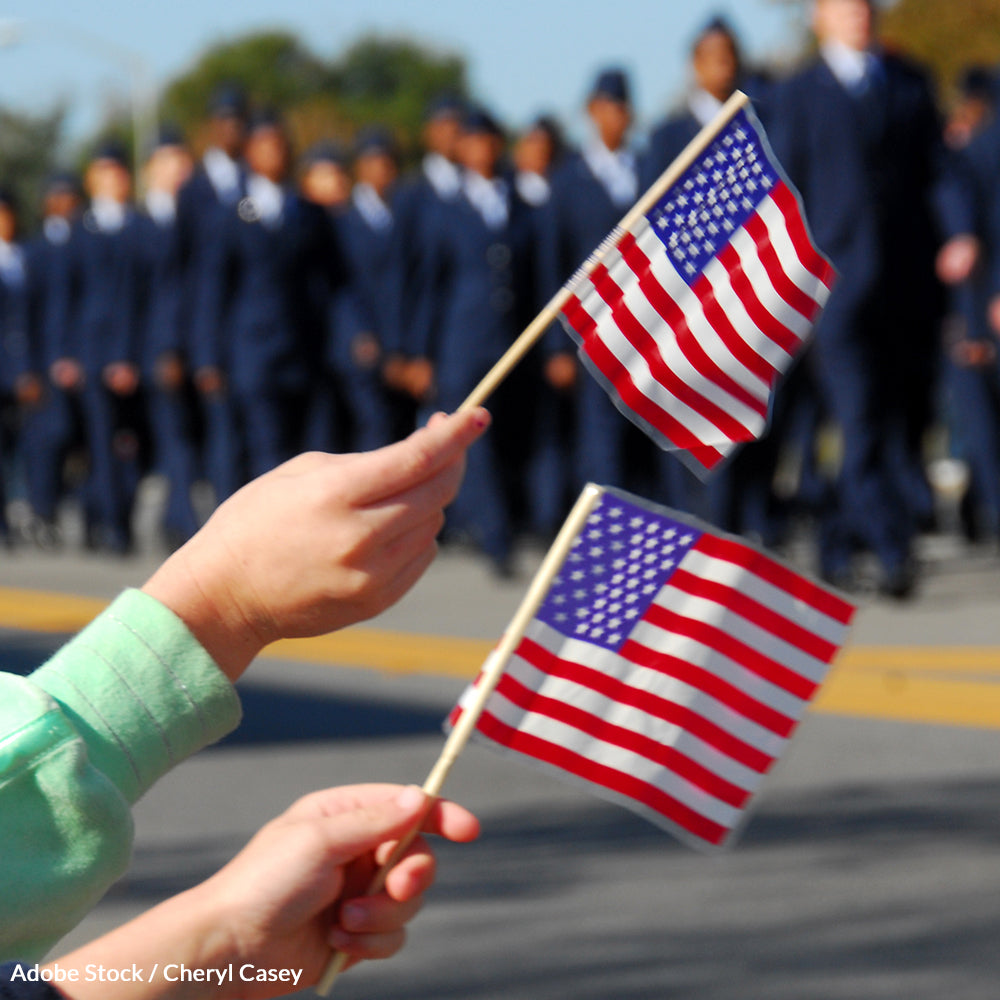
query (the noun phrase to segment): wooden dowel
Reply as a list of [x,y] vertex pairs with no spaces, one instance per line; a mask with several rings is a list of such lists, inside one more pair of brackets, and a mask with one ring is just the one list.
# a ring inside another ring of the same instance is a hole
[[[388,873],[400,860],[422,827],[437,799],[449,772],[470,738],[490,696],[499,682],[507,662],[519,644],[571,550],[586,521],[602,493],[599,487],[589,484],[583,490],[546,555],[503,637],[491,654],[475,688],[473,697],[452,729],[438,758],[422,788],[427,800],[419,821],[396,845],[392,853],[373,878],[365,894],[372,895],[381,891]],[[316,988],[320,996],[327,997],[348,960],[347,953],[337,951],[333,954]]]
[[637,202],[602,243],[552,298],[473,390],[459,408],[461,412],[482,405],[504,380],[546,330],[557,318],[582,281],[589,275],[617,242],[622,232],[626,231],[651,209],[662,196],[693,163],[732,117],[748,104],[749,98],[742,91],[736,91],[725,103],[713,119],[707,123]]

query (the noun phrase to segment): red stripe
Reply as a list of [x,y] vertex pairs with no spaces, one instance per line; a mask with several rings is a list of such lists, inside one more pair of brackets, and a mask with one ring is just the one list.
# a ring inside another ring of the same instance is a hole
[[515,653],[533,666],[551,676],[567,680],[593,691],[615,702],[636,708],[650,716],[680,727],[748,768],[763,773],[770,767],[773,757],[756,748],[691,709],[616,679],[602,671],[559,657],[535,641],[524,638]]
[[755,214],[745,223],[744,228],[754,242],[758,256],[776,293],[790,306],[808,320],[812,321],[819,309],[819,304],[793,282],[784,269],[772,242],[767,226],[759,214]]
[[711,648],[802,700],[809,700],[818,688],[817,684],[775,660],[761,653],[715,626],[689,618],[653,603],[646,611],[644,620],[667,631],[690,638]]
[[785,226],[803,266],[828,288],[832,288],[836,278],[836,272],[823,255],[817,250],[806,228],[800,205],[794,193],[784,183],[779,183],[770,191],[770,196],[781,212],[785,220]]
[[637,389],[627,371],[599,337],[596,323],[590,315],[583,311],[587,323],[583,330],[574,324],[578,319],[583,326],[583,319],[574,309],[572,318],[567,318],[583,339],[582,348],[613,386],[625,404],[643,420],[678,447],[688,449],[698,449],[699,459],[706,468],[711,468],[723,459],[723,454],[713,447],[705,445],[685,427]]
[[717,299],[715,291],[707,277],[702,273],[690,288],[697,298],[708,321],[718,335],[729,352],[748,370],[769,387],[773,384],[775,373],[774,367],[756,351],[739,333]]
[[558,699],[542,695],[521,683],[506,673],[498,684],[497,693],[526,712],[545,717],[584,733],[597,742],[619,748],[642,757],[682,778],[706,793],[734,808],[742,809],[751,797],[749,792],[728,781],[685,755],[676,749],[633,730],[611,724],[601,718]]
[[562,311],[563,316],[582,340],[593,321],[584,309],[579,298],[574,295],[569,298]]
[[687,594],[716,603],[805,653],[828,664],[837,653],[838,646],[811,632],[729,585],[701,577],[683,569],[677,569],[670,578],[670,585]]
[[717,254],[717,259],[726,271],[728,279],[734,291],[746,310],[755,328],[753,332],[758,333],[779,346],[789,355],[794,355],[801,345],[801,338],[772,315],[761,302],[749,278],[746,274],[743,263],[733,245],[729,244]]
[[707,354],[698,339],[691,330],[685,314],[656,278],[649,260],[639,247],[633,235],[628,232],[622,239],[619,249],[624,259],[639,281],[639,287],[652,307],[673,331],[678,347],[694,368],[704,377],[718,385],[727,393],[763,417],[767,414],[767,402],[759,399],[736,381]]
[[653,378],[667,389],[672,395],[718,428],[728,440],[737,441],[752,439],[755,435],[716,404],[703,396],[689,384],[666,367],[656,341],[636,318],[624,301],[624,293],[612,277],[604,263],[594,269],[591,279],[598,293],[611,310],[611,319],[636,351],[643,357],[650,368]]
[[486,737],[517,752],[544,762],[643,805],[694,836],[713,845],[719,845],[730,831],[698,813],[661,790],[630,775],[596,763],[565,748],[512,728],[488,713],[483,713],[477,728]]
[[788,593],[817,611],[845,626],[849,625],[856,610],[854,606],[822,587],[810,581],[758,551],[739,542],[705,533],[698,539],[697,550],[707,555],[740,566],[774,586]]
[[619,651],[619,655],[637,664],[674,678],[703,692],[758,725],[784,738],[788,738],[794,729],[796,721],[752,697],[736,685],[724,680],[710,670],[697,666],[679,658],[650,648],[630,639],[623,644]]

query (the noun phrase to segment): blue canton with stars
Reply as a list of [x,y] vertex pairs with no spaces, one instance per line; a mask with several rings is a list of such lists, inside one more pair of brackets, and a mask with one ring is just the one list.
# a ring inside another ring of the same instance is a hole
[[746,221],[779,180],[778,168],[770,160],[756,126],[744,110],[737,113],[700,156],[645,216],[680,274],[690,286],[707,265]]
[[549,592],[536,617],[562,634],[617,652],[690,548],[698,541],[702,532],[657,511],[652,511],[613,494],[603,493]]

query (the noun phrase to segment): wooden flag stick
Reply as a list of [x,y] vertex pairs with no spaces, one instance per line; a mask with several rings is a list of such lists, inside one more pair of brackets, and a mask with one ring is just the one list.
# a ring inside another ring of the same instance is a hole
[[[400,860],[420,830],[433,807],[449,772],[470,738],[490,696],[499,682],[507,662],[520,642],[572,548],[602,492],[598,486],[587,484],[545,557],[503,637],[491,655],[474,689],[474,695],[450,733],[439,757],[422,787],[427,799],[419,821],[396,845],[389,857],[372,879],[366,894],[372,895],[381,891],[388,873]],[[327,997],[350,956],[340,951],[334,953],[317,986],[317,994]]]
[[737,90],[722,107],[714,118],[708,122],[638,201],[586,261],[561,288],[479,383],[459,408],[460,412],[480,405],[493,393],[545,331],[556,319],[576,290],[581,280],[590,274],[616,244],[623,232],[627,231],[656,204],[665,191],[679,179],[734,115],[750,101],[747,95]]

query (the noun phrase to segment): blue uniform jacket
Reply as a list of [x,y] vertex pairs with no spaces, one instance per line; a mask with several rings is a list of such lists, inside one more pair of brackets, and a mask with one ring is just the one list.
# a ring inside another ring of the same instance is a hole
[[498,230],[488,227],[478,212],[464,197],[452,203],[439,202],[433,215],[428,217],[427,248],[421,272],[421,298],[411,343],[412,353],[435,361],[439,387],[465,386],[470,376],[486,371],[502,354],[531,317],[535,235],[532,212],[509,184],[508,191],[509,218],[506,225]]
[[234,210],[220,211],[215,231],[202,248],[190,351],[193,368],[212,367],[225,371],[238,391],[251,393],[262,390],[300,391],[315,374],[322,355],[325,331],[324,296],[342,288],[346,274],[331,225],[322,209],[287,191],[281,218],[275,225],[262,222],[249,199],[243,199]]

